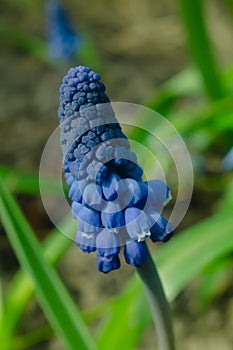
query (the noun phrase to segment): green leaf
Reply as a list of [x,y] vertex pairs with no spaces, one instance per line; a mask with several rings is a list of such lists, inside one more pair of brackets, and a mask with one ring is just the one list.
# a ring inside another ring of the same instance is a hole
[[226,256],[216,259],[212,262],[207,267],[203,272],[203,273],[196,288],[196,297],[194,301],[195,308],[202,311],[202,310],[207,308],[213,301],[217,297],[224,293],[229,285],[232,278],[232,271],[233,263],[232,256]]
[[[53,180],[41,177],[39,185],[39,176],[32,173],[25,172],[21,170],[17,169],[13,169],[5,166],[0,166],[0,178],[2,178],[11,192],[15,192],[21,194],[40,195],[40,186],[47,189],[48,193],[56,194],[60,194],[60,184],[54,178]],[[65,187],[65,191],[67,191],[67,187]]]
[[187,36],[189,47],[193,58],[201,74],[204,84],[206,88],[207,92],[212,99],[217,99],[223,97],[225,92],[224,90],[222,78],[219,73],[219,71],[213,52],[212,47],[207,30],[205,20],[205,15],[203,7],[203,0],[178,0],[179,5]]
[[[202,271],[202,269],[214,259],[233,251],[233,221],[232,214],[227,214],[217,215],[201,222],[189,228],[174,238],[156,253],[155,257],[155,261],[163,283],[167,297],[171,301],[187,286],[190,281]],[[135,347],[141,337],[143,332],[152,320],[152,316],[138,279],[135,277],[129,283],[113,305],[113,309],[102,330],[99,334],[98,340],[98,344],[101,350],[109,349],[114,350],[118,349],[120,343],[122,350],[130,350]],[[117,333],[114,327],[117,323]]]
[[2,283],[1,274],[0,277],[0,320],[4,312],[4,303],[3,296]]
[[[7,333],[10,339],[13,337],[13,333],[17,325],[25,310],[28,303],[31,299],[35,291],[34,285],[28,275],[23,271],[19,270],[16,274],[8,287],[7,294],[5,300],[5,307],[2,322],[6,330],[7,327]],[[55,228],[41,245],[43,252],[44,258],[51,264],[56,264],[72,243],[72,241],[66,237],[58,230]],[[73,232],[75,233],[77,229],[76,222],[68,217],[60,226],[61,230],[69,235]]]
[[224,192],[223,196],[220,201],[219,206],[219,211],[232,213],[233,211],[233,181],[232,176],[230,173],[231,178],[229,179],[230,181],[227,183],[227,176],[226,178],[225,176],[224,182],[227,184],[225,192]]
[[76,307],[67,291],[53,268],[48,264],[44,258],[42,250],[32,231],[13,198],[8,191],[0,179],[0,197],[1,199],[0,206],[2,217],[2,221],[8,237],[22,267],[29,275],[35,285],[36,295],[41,306],[51,325],[64,344],[66,348],[71,350],[78,348],[85,350],[96,350],[96,346],[83,321]]
[[188,68],[184,69],[180,72],[171,77],[168,81],[163,84],[162,89],[168,91],[175,96],[180,97],[191,95],[196,96],[194,95],[199,95],[203,93],[203,89],[202,82],[198,73],[197,69],[193,68]]

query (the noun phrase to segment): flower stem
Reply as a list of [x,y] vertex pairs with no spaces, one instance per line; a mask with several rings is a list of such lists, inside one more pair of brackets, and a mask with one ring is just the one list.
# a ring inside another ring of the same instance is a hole
[[156,329],[157,330],[159,350],[175,350],[175,345],[173,327],[170,309],[169,305],[164,292],[162,284],[155,265],[150,253],[148,249],[148,258],[141,266],[136,269],[141,279],[150,304]]

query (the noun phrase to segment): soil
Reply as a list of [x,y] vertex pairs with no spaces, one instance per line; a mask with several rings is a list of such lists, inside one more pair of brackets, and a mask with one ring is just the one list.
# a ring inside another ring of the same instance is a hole
[[[162,83],[191,63],[186,47],[184,34],[175,2],[144,0],[116,0],[82,1],[69,0],[64,2],[73,21],[81,31],[88,32],[94,41],[103,62],[100,72],[107,87],[107,91],[112,101],[124,101],[145,104],[155,95]],[[50,134],[57,127],[58,88],[62,78],[69,67],[69,63],[60,65],[56,70],[0,36],[0,41],[3,49],[0,56],[1,87],[0,94],[0,128],[1,132],[0,143],[0,160],[2,164],[28,171],[37,172],[44,146]],[[232,350],[233,346],[233,290],[228,286],[209,307],[201,311],[196,305],[197,298],[194,281],[172,304],[178,349],[193,350],[204,348],[214,350]],[[59,273],[81,309],[93,306],[117,293],[134,271],[124,264],[120,271],[106,276],[96,273],[95,260],[94,255],[83,255],[76,247],[72,247],[59,264]],[[0,23],[32,33],[41,38],[45,38],[44,14],[44,2],[36,1],[32,2],[28,1],[2,0],[0,7]],[[233,57],[232,32],[228,14],[222,4],[216,1],[209,1],[206,5],[208,9],[208,24],[221,64],[225,64]],[[43,238],[51,227],[45,211],[39,198],[19,196],[19,202],[39,238]],[[17,262],[2,230],[0,234],[0,260],[6,286],[17,267]],[[30,305],[22,327],[26,331],[44,324],[44,318],[35,302]],[[137,350],[154,349],[154,331],[152,326],[147,332]],[[32,350],[46,349],[51,350],[61,350],[61,344],[53,339],[39,346],[31,347]],[[196,221],[204,214],[191,206],[184,225],[188,225],[192,221]]]

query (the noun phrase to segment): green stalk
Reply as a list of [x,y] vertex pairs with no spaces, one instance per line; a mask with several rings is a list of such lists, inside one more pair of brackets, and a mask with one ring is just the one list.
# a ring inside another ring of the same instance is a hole
[[157,330],[158,340],[159,349],[164,350],[175,350],[175,345],[173,327],[170,309],[168,302],[166,298],[160,278],[150,253],[148,249],[148,257],[146,261],[137,269],[137,271],[141,279],[146,293],[150,304],[156,330]]
[[215,59],[207,30],[204,15],[203,0],[178,0],[179,5],[181,13],[187,36],[188,44],[193,58],[202,76],[203,81],[207,92],[210,98],[215,99],[222,98],[224,95],[224,89],[217,65]]

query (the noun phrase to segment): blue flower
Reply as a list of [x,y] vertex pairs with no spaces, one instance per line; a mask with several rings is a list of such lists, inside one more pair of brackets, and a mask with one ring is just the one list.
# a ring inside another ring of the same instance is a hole
[[150,216],[154,221],[153,225],[150,230],[151,235],[150,237],[153,242],[155,242],[159,241],[166,242],[172,237],[173,233],[173,228],[171,224],[161,215],[155,211],[153,211]]
[[104,179],[102,186],[103,190],[103,193],[107,201],[111,201],[115,200],[118,196],[118,192],[120,180],[121,179],[117,174],[111,173]]
[[109,230],[105,228],[106,229],[101,230],[97,236],[96,243],[97,255],[100,256],[108,258],[118,255],[120,252],[120,243],[119,238],[117,234],[109,231]]
[[80,231],[80,228],[79,228],[76,235],[76,242],[77,246],[85,253],[88,253],[96,251],[96,237],[95,233],[86,233],[82,231]]
[[113,270],[120,268],[120,260],[118,255],[115,255],[108,258],[104,256],[101,256],[97,255],[97,265],[100,272],[107,273]]
[[82,38],[80,34],[74,29],[66,13],[61,1],[57,0],[49,0],[46,4],[46,16],[48,48],[48,53],[50,57],[56,60],[65,61],[73,58],[82,45]]
[[127,263],[131,265],[136,267],[140,267],[147,258],[148,252],[145,242],[139,242],[136,240],[132,240],[126,242],[124,250],[124,256]]
[[101,217],[102,225],[114,231],[116,231],[118,232],[120,227],[124,226],[125,222],[124,217],[124,213],[122,209],[120,204],[117,202],[113,202],[109,201],[105,207],[103,209],[101,213]]
[[63,166],[66,180],[69,187],[69,196],[72,201],[72,214],[78,221],[78,231],[76,237],[77,246],[85,253],[96,251],[98,268],[101,272],[106,273],[120,267],[119,253],[121,245],[125,245],[124,256],[127,263],[138,267],[146,260],[148,253],[145,241],[149,237],[153,242],[169,240],[173,233],[172,227],[162,215],[162,210],[171,197],[168,186],[160,180],[142,181],[143,170],[137,161],[136,154],[131,151],[129,142],[122,131],[105,91],[105,86],[100,81],[100,75],[94,72],[90,68],[80,66],[70,69],[64,78],[60,90],[60,104],[58,113],[61,132],[61,143],[64,157]]
[[150,230],[153,224],[153,220],[152,219],[147,213],[142,210],[137,208],[138,207],[130,207],[125,210],[125,218],[126,226],[129,236],[134,239],[135,239],[136,237],[139,242],[144,240],[151,235]]

